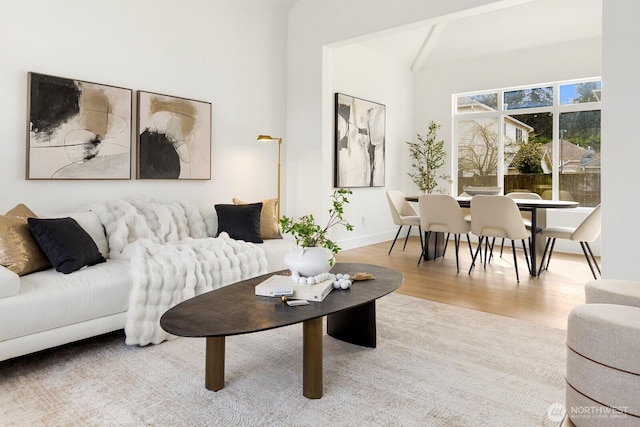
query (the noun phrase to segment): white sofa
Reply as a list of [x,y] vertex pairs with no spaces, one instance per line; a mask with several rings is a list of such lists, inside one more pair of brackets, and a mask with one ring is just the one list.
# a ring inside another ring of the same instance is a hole
[[[108,258],[106,262],[87,267],[69,274],[63,274],[51,269],[20,276],[0,265],[0,361],[124,328],[126,320],[132,286],[132,278],[129,260]],[[108,257],[109,249],[103,226],[97,214],[89,211],[54,215],[72,217],[90,234],[102,254]],[[257,245],[263,248],[267,261],[268,272],[285,269],[283,262],[284,255],[292,245],[291,240],[273,239]]]

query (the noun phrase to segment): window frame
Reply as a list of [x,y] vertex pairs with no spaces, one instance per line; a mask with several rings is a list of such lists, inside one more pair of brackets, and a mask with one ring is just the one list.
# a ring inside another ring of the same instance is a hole
[[[472,120],[495,119],[503,125],[498,126],[498,149],[497,182],[504,184],[505,175],[504,156],[504,142],[505,136],[504,125],[506,117],[523,114],[529,114],[552,113],[552,145],[553,149],[552,168],[552,200],[558,200],[560,192],[560,115],[564,113],[602,110],[601,100],[587,102],[562,104],[560,97],[560,86],[571,84],[598,82],[602,91],[602,80],[601,76],[586,78],[543,83],[459,93],[452,94],[452,143],[451,147],[452,189],[458,189],[458,160],[459,122],[466,120]],[[529,107],[514,109],[504,109],[504,93],[522,90],[539,88],[541,87],[552,87],[553,102],[551,106],[539,107]],[[458,112],[458,98],[490,94],[497,94],[497,109],[493,111]]]

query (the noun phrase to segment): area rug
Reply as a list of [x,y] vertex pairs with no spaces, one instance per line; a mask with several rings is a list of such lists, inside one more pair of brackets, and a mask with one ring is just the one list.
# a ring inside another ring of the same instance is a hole
[[179,338],[154,346],[125,346],[123,332],[117,332],[59,348],[0,363],[0,424],[22,426],[533,426],[560,425],[553,410],[564,402],[565,337],[567,332],[518,320],[393,293],[377,301],[377,349],[364,348],[342,342],[324,335],[324,396],[311,401],[302,396],[302,325],[227,338],[225,388],[215,393],[204,388],[205,339]]

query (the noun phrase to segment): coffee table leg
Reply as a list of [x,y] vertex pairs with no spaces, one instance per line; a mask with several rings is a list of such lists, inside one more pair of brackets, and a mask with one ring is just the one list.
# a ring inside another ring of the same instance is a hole
[[209,390],[217,391],[222,389],[224,386],[225,351],[225,337],[206,337],[206,352],[205,383],[205,387]]
[[318,399],[322,397],[323,391],[323,380],[322,376],[323,366],[323,349],[322,344],[323,328],[322,317],[309,320],[303,322],[303,395],[310,399]]
[[376,338],[377,334],[376,329],[376,310],[375,301],[331,314],[327,316],[327,334],[332,337],[352,344],[368,347],[375,348],[377,343]]

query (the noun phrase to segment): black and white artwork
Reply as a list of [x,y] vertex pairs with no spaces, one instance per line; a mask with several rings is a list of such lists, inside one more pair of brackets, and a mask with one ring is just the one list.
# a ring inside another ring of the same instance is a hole
[[211,179],[211,103],[147,92],[138,91],[138,159],[137,176],[141,179],[178,179],[207,180]]
[[336,143],[335,156],[335,187],[379,187],[385,185],[385,131],[386,109],[384,105],[339,93],[335,93],[335,139]]
[[335,187],[384,187],[384,178],[385,124],[386,109],[384,105],[336,92],[335,107],[336,147],[335,172]]
[[30,72],[28,76],[28,101],[27,168],[26,179],[131,179],[131,147],[132,91],[128,89]]

